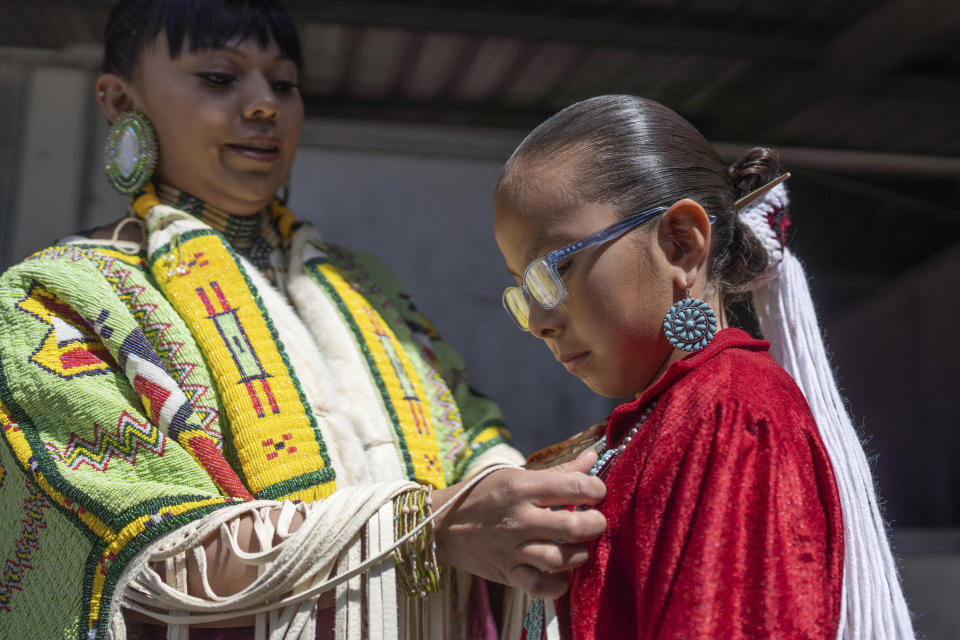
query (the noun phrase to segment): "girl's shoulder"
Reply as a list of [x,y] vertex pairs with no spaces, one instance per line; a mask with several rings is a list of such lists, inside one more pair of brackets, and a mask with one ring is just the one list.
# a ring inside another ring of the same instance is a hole
[[730,348],[725,350],[696,369],[666,392],[663,399],[664,419],[687,423],[700,432],[699,436],[731,445],[737,442],[752,448],[757,438],[772,442],[804,444],[819,431],[805,398],[792,377],[763,349]]
[[692,371],[684,382],[690,386],[699,386],[714,390],[717,400],[761,401],[772,396],[796,396],[802,400],[802,395],[794,380],[774,359],[768,352],[768,343],[757,340],[763,345],[749,344],[750,348],[734,347],[724,349]]
[[616,434],[626,425],[632,424],[652,404],[656,403],[650,418],[662,433],[708,440],[732,438],[739,439],[745,432],[751,434],[768,431],[778,437],[800,437],[804,439],[817,431],[816,424],[804,396],[792,378],[768,353],[769,343],[752,338],[742,331],[728,329],[717,334],[716,344],[671,365],[661,378],[638,400],[618,408],[611,419],[611,433]]
[[770,343],[757,339],[738,329],[727,329],[718,333],[714,342],[701,352],[674,364],[678,371],[663,376],[672,378],[663,390],[663,395],[682,398],[686,403],[707,406],[734,403],[761,407],[775,400],[779,402],[798,402],[806,406],[802,393],[791,376],[779,365],[769,353]]

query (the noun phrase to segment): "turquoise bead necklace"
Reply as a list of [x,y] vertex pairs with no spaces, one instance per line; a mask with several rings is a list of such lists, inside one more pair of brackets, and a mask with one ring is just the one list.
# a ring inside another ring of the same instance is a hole
[[[640,419],[626,434],[619,446],[605,449],[591,469],[588,471],[588,475],[603,478],[607,473],[612,463],[623,451],[645,422],[656,406],[656,402],[653,402],[644,412]],[[606,435],[601,437],[596,446],[597,449],[603,449],[606,445]]]
[[[627,433],[618,446],[605,449],[606,445],[606,434],[593,446],[598,450],[604,450],[597,461],[588,472],[588,475],[598,477],[602,479],[606,476],[613,463],[626,448],[632,439],[639,431],[656,406],[655,400],[644,412],[638,421]],[[531,603],[523,622],[523,628],[526,632],[526,640],[542,640],[545,626],[545,612],[543,598],[534,598]]]

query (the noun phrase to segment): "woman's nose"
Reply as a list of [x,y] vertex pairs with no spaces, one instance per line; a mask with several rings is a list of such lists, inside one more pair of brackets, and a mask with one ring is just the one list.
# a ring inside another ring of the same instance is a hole
[[563,313],[563,304],[553,309],[549,310],[544,309],[534,302],[531,302],[528,317],[528,328],[531,334],[539,338],[544,339],[551,337],[555,337],[562,332],[564,326]]
[[251,78],[247,105],[244,111],[244,116],[249,119],[255,119],[275,120],[279,112],[279,103],[275,92],[269,81],[265,77],[254,74]]

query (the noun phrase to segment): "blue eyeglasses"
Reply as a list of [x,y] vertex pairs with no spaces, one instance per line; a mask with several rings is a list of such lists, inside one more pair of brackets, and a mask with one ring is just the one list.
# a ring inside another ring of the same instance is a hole
[[670,207],[660,206],[652,209],[633,214],[602,230],[532,261],[525,270],[522,282],[519,286],[510,286],[505,289],[502,296],[502,303],[508,314],[522,330],[529,331],[529,299],[534,300],[542,309],[551,310],[560,305],[566,294],[565,286],[557,270],[557,264],[581,250],[613,240],[646,221],[667,211]]
[[[646,221],[669,210],[668,206],[660,206],[652,209],[633,214],[608,227],[580,240],[534,260],[526,267],[521,285],[506,288],[502,296],[502,303],[509,315],[522,330],[529,331],[529,299],[533,299],[539,306],[546,310],[555,309],[563,300],[566,293],[565,287],[557,270],[558,263],[576,252],[614,239]],[[739,210],[755,200],[790,177],[790,173],[786,172],[735,201],[734,208]],[[707,215],[711,226],[715,221],[715,216]]]

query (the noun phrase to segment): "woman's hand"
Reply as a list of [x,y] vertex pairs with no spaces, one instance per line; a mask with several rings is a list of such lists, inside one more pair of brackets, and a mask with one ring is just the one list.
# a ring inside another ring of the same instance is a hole
[[[547,470],[504,469],[493,473],[478,484],[437,519],[436,534],[439,562],[509,586],[519,588],[532,595],[553,598],[561,596],[567,589],[570,570],[584,563],[588,557],[586,542],[600,535],[607,525],[604,516],[594,509],[578,511],[549,509],[554,506],[591,506],[606,496],[603,481],[585,474],[596,461],[596,453],[588,451],[569,463]],[[456,495],[459,485],[433,492],[432,505],[436,509]]]

